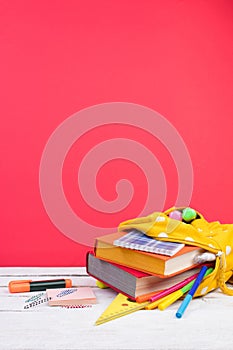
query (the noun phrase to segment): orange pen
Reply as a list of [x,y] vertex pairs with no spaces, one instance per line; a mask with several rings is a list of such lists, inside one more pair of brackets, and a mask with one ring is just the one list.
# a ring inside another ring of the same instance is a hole
[[27,280],[11,281],[8,286],[10,292],[12,293],[27,292],[42,291],[47,289],[58,288],[68,288],[72,287],[72,281],[69,279],[58,279],[56,280],[36,281]]

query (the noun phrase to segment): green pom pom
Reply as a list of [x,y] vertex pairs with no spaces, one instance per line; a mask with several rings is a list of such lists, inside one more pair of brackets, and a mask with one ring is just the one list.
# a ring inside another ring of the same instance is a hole
[[197,217],[197,214],[195,210],[191,208],[188,207],[184,209],[182,213],[182,219],[187,222],[189,222],[193,220]]
[[105,289],[110,287],[106,286],[103,282],[97,280],[96,283],[97,287],[102,288],[100,289]]

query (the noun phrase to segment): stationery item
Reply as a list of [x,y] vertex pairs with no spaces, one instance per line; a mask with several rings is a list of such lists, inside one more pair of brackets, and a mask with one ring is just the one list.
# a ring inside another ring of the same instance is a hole
[[13,293],[26,292],[43,291],[47,289],[54,288],[68,288],[72,286],[72,281],[69,279],[56,279],[56,280],[36,281],[27,280],[11,281],[8,286],[10,292]]
[[[145,307],[145,309],[150,310],[154,309],[158,307],[161,311],[163,308],[165,304],[165,308],[172,304],[174,302],[178,299],[184,294],[191,289],[195,281],[195,279],[194,277],[192,281],[188,281],[187,283],[183,288],[172,293],[164,296],[164,293],[162,292],[157,294],[153,299],[154,301],[149,304],[149,305]],[[214,270],[211,268],[206,272],[205,276]],[[198,275],[197,273],[195,277],[199,276]],[[152,300],[151,298],[150,301]]]
[[172,256],[174,255],[184,247],[184,244],[180,243],[159,241],[146,235],[142,232],[134,229],[118,239],[117,239],[112,243],[116,246],[132,249],[144,251],[152,253],[160,254],[165,255]]
[[80,305],[64,305],[60,306],[63,308],[70,309],[83,308],[81,309],[86,308],[91,308],[92,306],[92,304],[88,305],[90,304],[82,304]]
[[[155,296],[155,294],[153,291],[152,293],[144,294],[137,297],[136,298],[136,302],[141,303],[146,301],[150,301],[150,298],[153,296]],[[157,292],[156,293],[156,294],[161,292],[159,291]]]
[[96,298],[94,293],[90,287],[76,287],[78,288],[54,289],[50,289],[46,291],[49,299],[49,305],[52,306],[75,305],[90,304],[92,304],[96,303]]
[[185,246],[177,253],[173,257],[152,253],[135,250],[114,246],[113,242],[126,234],[123,232],[118,232],[97,238],[95,244],[95,255],[99,258],[105,260],[138,270],[150,274],[154,274],[164,276],[170,276],[192,268],[197,265],[193,263],[193,258],[198,254],[200,254],[205,251],[201,248],[198,248],[194,246]]
[[47,296],[47,294],[42,292],[43,293],[41,293],[34,295],[25,301],[25,303],[28,303],[40,300],[42,298],[40,297]]
[[119,292],[128,296],[132,299],[136,299],[138,297],[146,294],[147,296],[150,292],[150,297],[154,295],[157,291],[160,291],[171,287],[189,277],[193,275],[194,273],[199,271],[199,269],[191,269],[169,278],[165,278],[160,276],[150,275],[140,271],[122,266],[117,264],[111,263],[96,257],[90,252],[87,255],[87,261],[86,266],[88,274],[89,274],[106,285]]
[[205,274],[207,270],[207,266],[203,266],[200,271],[193,285],[180,306],[177,312],[176,311],[176,316],[177,318],[181,318],[186,309],[193,297]]
[[180,289],[186,285],[190,282],[197,278],[198,274],[197,273],[187,278],[181,282],[180,282],[173,286],[161,292],[156,294],[156,295],[151,297],[150,300],[152,302],[153,302],[172,293]]
[[[186,293],[191,289],[194,283],[194,280],[190,282],[185,286],[179,290],[176,291],[169,295],[162,301],[158,304],[158,309],[162,311],[163,310],[165,309],[177,300],[179,299]],[[206,272],[204,277],[205,277],[210,274],[213,270],[213,268],[209,268]]]
[[27,300],[26,299],[24,309],[28,309],[33,308],[47,302],[49,299],[46,293],[40,293],[38,294],[33,296]]
[[115,319],[126,315],[141,309],[143,309],[147,304],[148,306],[149,302],[139,303],[130,300],[127,297],[120,293],[116,296],[116,297],[103,313],[101,315],[97,320],[94,325],[99,325],[104,323]]
[[162,297],[164,298],[160,298],[160,299],[153,302],[149,302],[149,304],[145,306],[145,309],[148,310],[152,310],[158,307],[159,303],[163,302],[166,298],[167,297]]
[[190,290],[194,283],[194,280],[193,280],[181,289],[174,292],[167,296],[164,300],[159,302],[158,307],[158,309],[162,311],[179,299],[187,292]]
[[108,286],[102,282],[98,280],[96,282],[96,286],[101,289],[106,289],[110,287]]

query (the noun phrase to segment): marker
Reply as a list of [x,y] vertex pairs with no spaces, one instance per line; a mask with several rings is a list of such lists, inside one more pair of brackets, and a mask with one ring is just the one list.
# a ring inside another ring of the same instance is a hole
[[[158,305],[158,309],[162,311],[163,310],[165,309],[181,297],[191,289],[195,281],[194,280],[190,282],[187,285],[180,289],[169,295]],[[213,270],[213,268],[209,268],[206,272],[204,277],[205,277],[210,274]]]
[[155,293],[155,291],[150,293],[141,295],[137,297],[136,296],[136,301],[137,303],[141,303],[147,301],[149,301],[151,297],[157,295],[159,293],[161,293],[161,289],[160,291],[156,291]]
[[200,271],[191,289],[188,293],[183,301],[180,306],[177,312],[176,311],[176,316],[177,318],[181,318],[184,312],[192,299],[204,276],[207,270],[207,266],[203,266]]
[[158,309],[162,311],[179,299],[187,292],[190,290],[194,283],[194,280],[193,280],[184,287],[181,289],[176,291],[169,295],[162,301],[158,304]]
[[181,282],[178,283],[173,286],[168,288],[161,292],[154,295],[150,298],[150,301],[153,302],[174,292],[180,289],[186,285],[190,282],[197,278],[198,274],[198,273],[195,274],[187,278]]
[[152,302],[148,302],[148,305],[145,306],[145,309],[148,310],[152,310],[158,307],[159,303],[163,302],[167,297],[164,297],[162,298],[151,303]]
[[[184,294],[191,289],[192,286],[194,282],[194,280],[197,276],[199,274],[196,274],[186,279],[187,280],[194,276],[194,279],[181,289],[174,292],[170,294],[155,300],[155,301],[146,306],[145,309],[150,310],[154,309],[158,307],[161,310],[165,309],[167,307],[177,300]],[[163,293],[158,293],[161,294]],[[165,308],[164,306],[165,304]]]
[[11,281],[8,286],[10,292],[12,293],[27,292],[42,291],[47,289],[58,288],[68,288],[72,287],[72,281],[69,279],[58,279],[56,280],[36,281],[27,280]]

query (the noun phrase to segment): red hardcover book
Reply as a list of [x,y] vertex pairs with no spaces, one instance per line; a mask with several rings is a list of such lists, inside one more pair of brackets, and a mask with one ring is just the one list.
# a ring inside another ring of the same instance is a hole
[[139,296],[150,293],[152,295],[161,290],[163,290],[172,286],[199,271],[199,269],[191,269],[183,272],[174,276],[167,278],[152,275],[130,268],[117,264],[106,261],[95,257],[93,253],[89,252],[87,255],[87,264],[86,262],[87,273],[98,280],[102,282],[114,290],[125,295],[134,300]]

